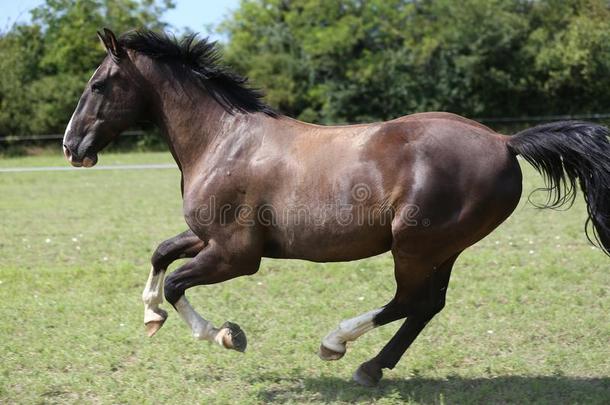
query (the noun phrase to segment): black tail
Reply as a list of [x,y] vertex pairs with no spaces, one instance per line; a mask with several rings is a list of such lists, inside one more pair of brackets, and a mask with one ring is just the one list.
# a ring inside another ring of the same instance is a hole
[[[545,179],[549,196],[544,208],[555,208],[565,205],[572,206],[576,195],[576,186],[578,182],[587,202],[588,219],[585,226],[587,237],[592,243],[594,238],[606,254],[610,255],[610,145],[608,128],[590,123],[574,121],[561,121],[537,126],[523,131],[511,137],[508,143],[509,148],[516,154],[522,155]],[[591,221],[594,225],[593,238],[588,234]]]

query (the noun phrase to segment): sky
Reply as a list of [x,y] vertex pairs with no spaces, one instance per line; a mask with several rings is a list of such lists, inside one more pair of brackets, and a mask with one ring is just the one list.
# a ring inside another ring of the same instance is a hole
[[[231,10],[235,9],[239,3],[239,0],[175,0],[176,8],[166,13],[163,19],[176,28],[180,29],[187,27],[196,32],[207,33],[206,26],[210,24],[217,24]],[[28,21],[30,10],[44,3],[44,0],[0,0],[0,30],[4,30],[9,27],[15,22]],[[216,36],[211,35],[215,39],[221,39]]]

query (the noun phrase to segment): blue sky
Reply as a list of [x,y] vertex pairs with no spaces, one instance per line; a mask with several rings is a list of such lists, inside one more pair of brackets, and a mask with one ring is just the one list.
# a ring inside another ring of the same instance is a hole
[[[187,27],[196,32],[206,32],[205,27],[210,24],[215,24],[221,21],[224,16],[231,10],[236,8],[240,0],[176,0],[176,8],[170,11],[164,16],[164,20],[168,22],[173,26],[179,29]],[[17,21],[27,21],[29,17],[29,10],[43,3],[45,0],[0,0],[0,30],[4,30]]]

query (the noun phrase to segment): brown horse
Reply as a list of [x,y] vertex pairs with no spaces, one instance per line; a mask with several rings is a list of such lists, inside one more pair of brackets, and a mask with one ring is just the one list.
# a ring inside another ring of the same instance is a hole
[[[322,340],[319,355],[323,360],[337,360],[346,353],[346,345],[371,329],[406,317],[406,321],[379,354],[361,365],[353,376],[358,383],[370,386],[380,381],[383,367],[392,369],[426,324],[443,308],[451,270],[459,254],[494,230],[513,212],[521,196],[522,180],[517,154],[532,163],[547,179],[551,193],[548,206],[557,206],[573,200],[577,183],[583,191],[596,238],[606,254],[610,248],[610,145],[607,128],[582,122],[561,122],[535,127],[508,138],[470,120],[448,113],[415,114],[384,123],[328,127],[306,124],[274,113],[245,80],[221,67],[213,44],[190,37],[178,42],[163,35],[145,31],[130,32],[118,39],[107,29],[99,36],[109,53],[90,80],[67,127],[63,143],[65,155],[72,165],[89,167],[97,163],[97,153],[129,126],[145,119],[159,126],[181,171],[185,219],[190,229],[160,244],[152,258],[152,269],[142,297],[145,305],[144,321],[149,336],[158,331],[168,314],[159,307],[164,296],[191,328],[193,336],[239,351],[246,350],[246,336],[238,326],[228,322],[217,329],[191,307],[184,294],[189,287],[216,283],[257,272],[262,257],[303,259],[318,262],[355,260],[391,251],[395,264],[396,294],[385,306],[341,323]],[[192,258],[164,280],[165,271],[174,260],[186,257]]]

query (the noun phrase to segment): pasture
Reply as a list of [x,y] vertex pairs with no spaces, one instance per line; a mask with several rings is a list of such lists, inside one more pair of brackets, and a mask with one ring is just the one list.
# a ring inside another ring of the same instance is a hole
[[[178,170],[160,170],[0,173],[0,388],[0,403],[355,403],[608,403],[610,395],[609,259],[589,245],[583,233],[585,212],[581,194],[570,211],[538,210],[526,201],[530,191],[542,185],[542,179],[524,162],[524,195],[517,210],[500,228],[459,257],[449,287],[446,308],[427,327],[393,371],[386,371],[378,389],[359,388],[350,378],[360,363],[375,355],[399,327],[399,322],[369,332],[348,348],[348,354],[338,362],[323,363],[316,355],[320,340],[341,320],[384,305],[394,293],[391,255],[350,263],[317,264],[299,261],[265,260],[257,275],[189,290],[187,295],[199,313],[219,326],[226,320],[238,322],[250,338],[247,352],[242,354],[193,340],[187,327],[172,309],[164,327],[151,340],[143,334],[141,293],[149,271],[149,258],[157,243],[187,228],[182,217]],[[102,154],[100,164],[171,163],[169,153]],[[66,165],[61,157],[2,158],[0,167]]]

